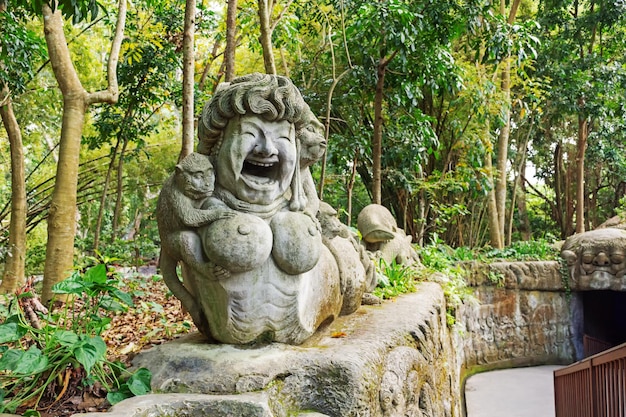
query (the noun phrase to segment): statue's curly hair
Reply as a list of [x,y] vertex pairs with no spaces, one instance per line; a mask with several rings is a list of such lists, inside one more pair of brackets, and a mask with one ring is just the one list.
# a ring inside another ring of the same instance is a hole
[[215,94],[203,109],[198,128],[198,142],[197,152],[205,154],[215,154],[220,148],[224,129],[231,118],[249,113],[258,115],[269,121],[275,121],[286,120],[295,124],[296,131],[300,128],[305,114],[309,109],[300,92],[290,80],[284,76],[254,73],[234,79],[231,83],[221,83]]

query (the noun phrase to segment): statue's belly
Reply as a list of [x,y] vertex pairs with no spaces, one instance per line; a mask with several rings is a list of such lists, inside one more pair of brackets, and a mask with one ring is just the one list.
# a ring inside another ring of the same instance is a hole
[[225,343],[244,344],[260,341],[273,341],[292,344],[300,344],[314,333],[320,323],[330,317],[338,317],[342,299],[339,288],[338,273],[336,263],[328,250],[323,246],[320,259],[315,267],[303,274],[290,275],[281,270],[271,257],[255,270],[233,274],[222,280],[216,280],[201,276],[191,270],[187,279],[194,282],[194,287],[197,292],[197,299],[201,305],[209,324],[211,334],[215,339]]

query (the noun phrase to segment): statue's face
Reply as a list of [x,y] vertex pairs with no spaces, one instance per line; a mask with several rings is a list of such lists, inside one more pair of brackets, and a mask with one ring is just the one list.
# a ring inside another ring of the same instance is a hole
[[225,129],[223,142],[217,157],[217,180],[220,186],[229,191],[240,200],[255,204],[270,204],[285,193],[290,186],[298,156],[295,143],[295,130],[293,124],[285,120],[272,122],[267,121],[256,115],[235,116],[229,121]]
[[611,275],[619,278],[623,277],[626,270],[626,253],[623,248],[610,245],[602,245],[601,242],[595,242],[595,245],[589,246],[583,245],[581,248],[581,273],[587,275],[602,275],[607,277]]

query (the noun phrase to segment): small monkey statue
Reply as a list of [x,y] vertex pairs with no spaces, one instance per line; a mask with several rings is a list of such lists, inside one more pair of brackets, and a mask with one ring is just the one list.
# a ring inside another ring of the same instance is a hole
[[190,313],[195,323],[200,326],[208,325],[190,290],[180,280],[176,271],[178,263],[182,262],[188,267],[201,271],[212,270],[214,278],[223,278],[228,276],[229,272],[223,268],[205,260],[200,238],[195,229],[221,219],[231,218],[236,214],[223,203],[212,196],[214,191],[215,173],[208,156],[192,152],[177,165],[173,174],[165,181],[157,202],[156,216],[161,240],[160,267],[165,282],[175,296],[180,299],[183,305]]

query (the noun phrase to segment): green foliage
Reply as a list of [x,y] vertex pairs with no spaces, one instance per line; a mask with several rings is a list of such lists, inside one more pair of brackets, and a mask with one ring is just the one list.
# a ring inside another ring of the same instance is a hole
[[2,344],[0,362],[0,383],[1,397],[0,412],[14,413],[19,407],[29,407],[36,412],[38,405],[45,394],[53,398],[64,392],[71,376],[80,378],[84,387],[98,381],[110,394],[109,402],[113,403],[133,395],[146,394],[150,389],[150,372],[143,369],[131,375],[122,364],[108,361],[106,357],[107,347],[100,335],[111,320],[105,315],[132,306],[132,297],[118,289],[119,281],[115,275],[108,272],[105,264],[99,264],[82,272],[76,272],[68,279],[58,283],[53,287],[56,294],[67,296],[68,300],[60,310],[53,312],[46,311],[34,295],[31,287],[13,297],[8,297],[6,307],[0,310],[4,320],[0,327],[0,340]]
[[[444,245],[438,244],[434,244],[426,246],[420,250],[420,257],[425,268],[420,272],[421,278],[433,280],[439,283],[442,287],[446,301],[446,318],[448,326],[453,326],[456,321],[456,311],[462,304],[474,301],[471,289],[467,285],[465,278],[467,272],[458,264],[454,254],[454,250]],[[463,254],[468,254],[464,250]]]
[[485,256],[487,259],[498,260],[502,259],[507,260],[529,261],[548,260],[556,260],[560,259],[559,252],[553,242],[550,242],[544,239],[538,239],[540,240],[520,241],[514,242],[509,246],[501,250],[494,249],[485,251]]
[[[14,95],[22,94],[26,90],[26,86],[34,77],[37,65],[47,58],[47,51],[44,40],[33,31],[27,28],[26,23],[27,19],[21,16],[14,11],[8,10],[0,13],[0,85],[7,85]],[[0,102],[5,98],[0,97]]]
[[505,275],[501,272],[499,271],[489,270],[487,277],[488,281],[492,284],[499,288],[504,287],[505,281]]
[[394,260],[391,264],[387,264],[381,257],[377,270],[378,278],[378,284],[373,293],[373,294],[382,299],[389,299],[405,293],[414,292],[416,289],[416,282],[415,280],[417,272],[410,266],[398,264]]
[[71,18],[74,24],[87,20],[94,20],[98,15],[100,10],[103,6],[95,0],[60,0],[56,1],[52,0],[17,0],[15,3],[33,15],[42,15],[42,8],[44,4],[48,5],[54,12],[58,6],[65,18]]

